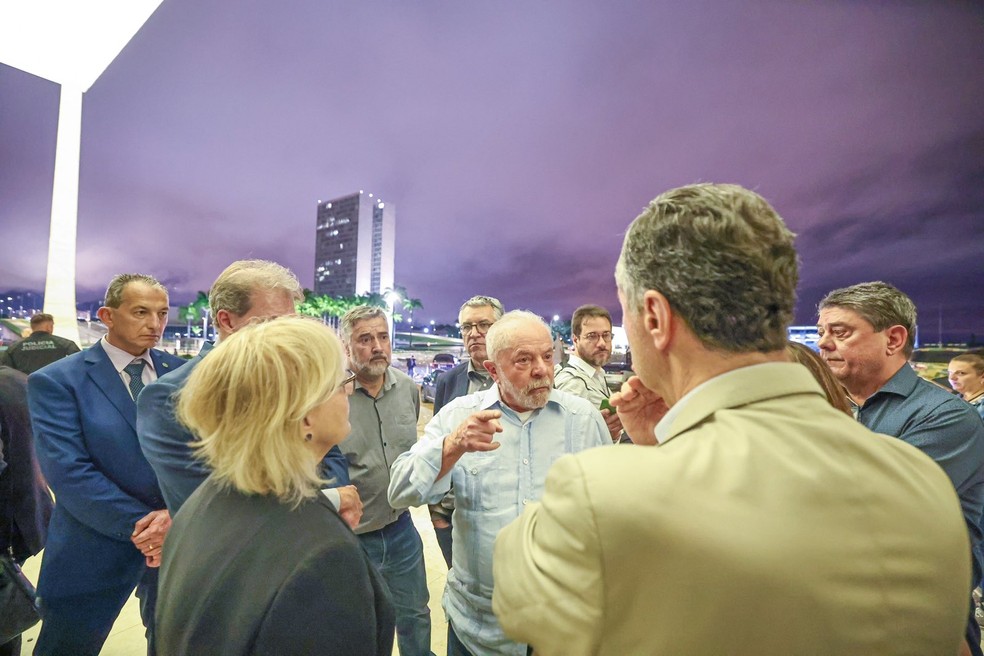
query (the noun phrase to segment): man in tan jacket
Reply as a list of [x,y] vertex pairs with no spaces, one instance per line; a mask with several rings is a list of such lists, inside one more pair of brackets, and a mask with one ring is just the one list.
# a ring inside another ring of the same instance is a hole
[[658,196],[628,230],[615,274],[636,373],[611,400],[636,446],[593,450],[559,459],[549,473],[542,501],[500,532],[495,545],[493,608],[508,636],[532,645],[538,654],[688,654],[770,655],[819,654],[956,654],[961,641],[970,571],[968,542],[956,494],[943,471],[919,451],[897,440],[874,434],[830,406],[807,370],[785,358],[786,327],[792,319],[797,270],[792,234],[765,200],[739,186],[702,184],[676,189]]

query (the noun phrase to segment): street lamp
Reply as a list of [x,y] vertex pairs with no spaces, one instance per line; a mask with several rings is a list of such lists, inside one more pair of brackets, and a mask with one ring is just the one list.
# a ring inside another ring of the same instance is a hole
[[396,304],[402,300],[402,296],[393,290],[385,294],[384,298],[390,306],[389,321],[389,325],[391,337],[391,342],[395,348],[396,341],[394,315],[395,314]]

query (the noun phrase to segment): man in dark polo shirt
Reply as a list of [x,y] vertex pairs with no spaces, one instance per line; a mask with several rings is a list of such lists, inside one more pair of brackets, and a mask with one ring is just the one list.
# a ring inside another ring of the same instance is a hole
[[0,363],[9,366],[25,373],[30,374],[47,365],[80,350],[75,342],[53,334],[54,323],[52,315],[43,313],[33,315],[30,322],[32,332],[28,337],[12,345],[4,352],[0,353]]

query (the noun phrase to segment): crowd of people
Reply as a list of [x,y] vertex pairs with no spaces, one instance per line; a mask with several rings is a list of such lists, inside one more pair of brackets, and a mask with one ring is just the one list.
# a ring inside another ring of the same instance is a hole
[[[43,619],[35,655],[98,654],[126,599],[136,590],[150,654],[391,654],[395,642],[401,656],[430,655],[432,627],[422,541],[407,509],[426,504],[449,571],[443,595],[449,656],[623,654],[981,654],[973,591],[981,579],[984,491],[984,358],[975,352],[953,358],[947,371],[954,393],[918,377],[907,363],[914,347],[916,308],[903,292],[883,282],[865,282],[829,292],[818,306],[819,354],[787,340],[799,275],[793,234],[762,196],[735,185],[696,184],[664,192],[629,225],[614,273],[635,373],[611,394],[602,369],[612,356],[612,318],[600,304],[582,305],[572,316],[573,353],[561,364],[549,326],[538,316],[482,294],[463,301],[458,317],[468,358],[437,380],[433,417],[418,440],[419,389],[394,365],[386,316],[378,307],[357,307],[341,318],[338,334],[317,320],[294,315],[302,293],[295,274],[271,261],[237,260],[218,276],[208,295],[219,338],[188,362],[155,348],[167,319],[168,291],[148,274],[113,277],[99,315],[107,335],[81,353],[53,338],[48,316],[4,363],[32,367],[29,376],[0,365],[0,423],[3,439],[3,545],[20,561],[44,548],[37,591]],[[16,640],[0,647],[0,653],[20,653]]]

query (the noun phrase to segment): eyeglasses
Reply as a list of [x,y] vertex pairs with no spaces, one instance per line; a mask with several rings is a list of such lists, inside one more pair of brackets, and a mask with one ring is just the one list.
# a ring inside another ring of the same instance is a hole
[[349,371],[348,374],[349,374],[338,386],[337,390],[344,390],[347,395],[351,395],[354,391],[354,384],[357,378],[356,374]]
[[484,334],[488,332],[493,323],[488,321],[483,321],[478,323],[464,323],[460,325],[460,329],[462,336],[468,333],[473,329],[477,329],[480,334]]
[[580,339],[590,342],[596,342],[600,339],[606,342],[611,342],[614,333],[606,331],[602,333],[591,332],[580,336]]

